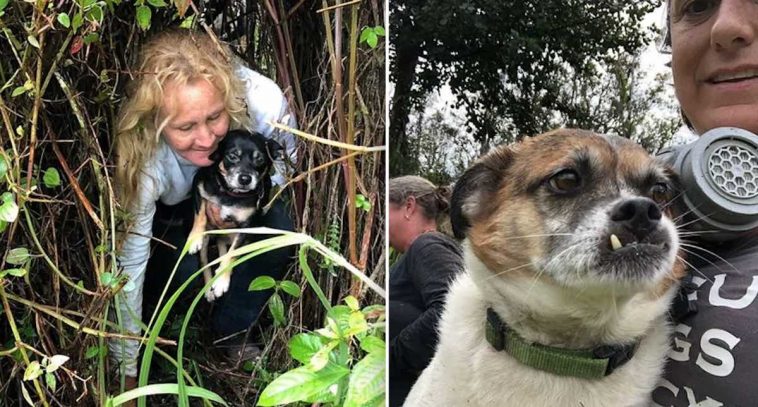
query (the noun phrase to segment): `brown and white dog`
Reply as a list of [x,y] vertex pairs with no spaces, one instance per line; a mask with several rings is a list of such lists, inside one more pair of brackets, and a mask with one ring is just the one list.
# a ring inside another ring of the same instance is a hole
[[439,327],[440,338],[436,354],[409,394],[404,406],[546,406],[597,407],[646,406],[662,370],[669,344],[669,327],[665,317],[684,269],[677,254],[679,244],[676,229],[665,208],[674,190],[674,174],[631,141],[577,130],[561,129],[492,151],[467,170],[455,186],[451,213],[455,233],[464,237],[465,271],[452,283]]

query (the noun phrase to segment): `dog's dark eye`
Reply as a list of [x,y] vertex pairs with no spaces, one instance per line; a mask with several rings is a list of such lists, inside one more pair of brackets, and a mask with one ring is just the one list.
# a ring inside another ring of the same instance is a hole
[[233,163],[235,163],[239,161],[240,159],[240,157],[238,153],[230,153],[226,155],[227,160]]
[[555,174],[549,179],[548,184],[553,191],[559,193],[568,193],[573,192],[581,186],[581,179],[579,175],[575,170],[569,169],[564,169]]
[[667,202],[671,199],[671,189],[667,183],[661,182],[657,182],[650,190],[650,195],[653,200],[659,204],[663,204]]

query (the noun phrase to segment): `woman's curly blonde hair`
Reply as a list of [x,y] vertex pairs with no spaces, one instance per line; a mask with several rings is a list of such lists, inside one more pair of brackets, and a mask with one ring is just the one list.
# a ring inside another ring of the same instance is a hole
[[207,80],[219,90],[225,101],[225,105],[230,118],[230,128],[251,128],[252,124],[248,115],[245,102],[245,86],[235,74],[235,64],[233,55],[228,47],[206,33],[182,29],[173,29],[158,34],[143,46],[133,72],[134,78],[128,86],[126,99],[120,110],[115,137],[117,160],[115,175],[118,198],[123,209],[132,210],[137,201],[143,168],[153,156],[160,139],[161,131],[170,118],[161,118],[159,113],[164,101],[164,89],[167,84],[182,86],[200,79]]

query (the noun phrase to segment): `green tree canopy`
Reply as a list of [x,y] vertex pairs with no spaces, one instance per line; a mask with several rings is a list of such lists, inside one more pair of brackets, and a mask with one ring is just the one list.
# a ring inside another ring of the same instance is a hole
[[653,32],[641,29],[642,18],[660,4],[659,0],[630,1],[620,0],[508,0],[431,0],[400,0],[389,2],[392,16],[390,74],[395,86],[390,115],[391,165],[395,168],[402,165],[408,141],[405,134],[409,112],[421,104],[428,93],[448,83],[457,98],[459,106],[465,109],[469,125],[478,141],[492,140],[503,128],[517,138],[523,135],[534,134],[544,130],[545,118],[534,115],[536,111],[557,109],[563,84],[554,82],[555,72],[569,68],[577,75],[584,75],[594,61],[603,61],[620,53],[636,54],[652,37]]

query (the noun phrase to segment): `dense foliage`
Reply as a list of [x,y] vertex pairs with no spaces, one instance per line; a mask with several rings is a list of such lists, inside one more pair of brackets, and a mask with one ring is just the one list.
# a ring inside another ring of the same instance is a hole
[[511,140],[545,131],[546,116],[562,110],[561,100],[564,84],[556,74],[568,70],[576,77],[596,76],[595,63],[609,63],[622,54],[635,55],[652,37],[654,33],[641,29],[640,24],[644,16],[660,4],[660,0],[631,1],[553,0],[500,1],[496,0],[434,1],[400,0],[389,2],[392,16],[390,62],[390,76],[395,85],[390,114],[391,166],[393,174],[409,172],[403,166],[414,159],[407,155],[409,141],[406,127],[413,110],[422,108],[428,94],[447,83],[457,98],[458,107],[465,110],[467,127],[478,141],[486,144],[499,137]]
[[[0,406],[4,400],[31,400],[38,405],[103,406],[119,390],[108,365],[106,338],[119,334],[106,315],[116,292],[131,287],[119,274],[115,257],[118,225],[124,214],[113,194],[113,127],[137,51],[148,36],[172,25],[210,31],[233,46],[234,50],[253,68],[274,79],[285,92],[296,115],[299,128],[308,134],[361,147],[384,145],[384,7],[378,0],[335,8],[325,2],[274,1],[101,0],[51,1],[0,0],[0,259]],[[361,307],[383,303],[383,298],[353,276],[356,270],[382,286],[384,277],[384,221],[383,217],[384,161],[380,149],[355,151],[302,139],[296,175],[284,192],[291,198],[296,230],[318,240],[333,253],[329,258],[302,252],[285,280],[276,284],[285,293],[297,292],[292,285],[300,287],[302,295],[277,295],[270,306],[276,325],[256,333],[266,342],[262,359],[232,366],[220,362],[204,323],[210,307],[202,300],[189,326],[183,325],[187,304],[168,313],[155,332],[155,358],[150,380],[168,384],[144,389],[159,393],[176,393],[184,380],[220,395],[231,405],[254,405],[265,386],[296,363],[286,351],[290,337],[326,326],[327,309],[313,287],[319,287],[327,304],[337,304],[351,294]],[[351,369],[369,352],[349,342],[344,365]],[[177,405],[175,396],[151,397],[151,405]],[[334,405],[347,398],[349,376],[336,378],[343,392]],[[185,355],[177,354],[177,337],[184,337]],[[307,284],[301,270],[307,267],[314,270]],[[384,328],[363,324],[373,335]],[[350,260],[339,264],[334,252]],[[374,312],[370,324],[382,319]],[[361,40],[361,31],[372,28]]]

